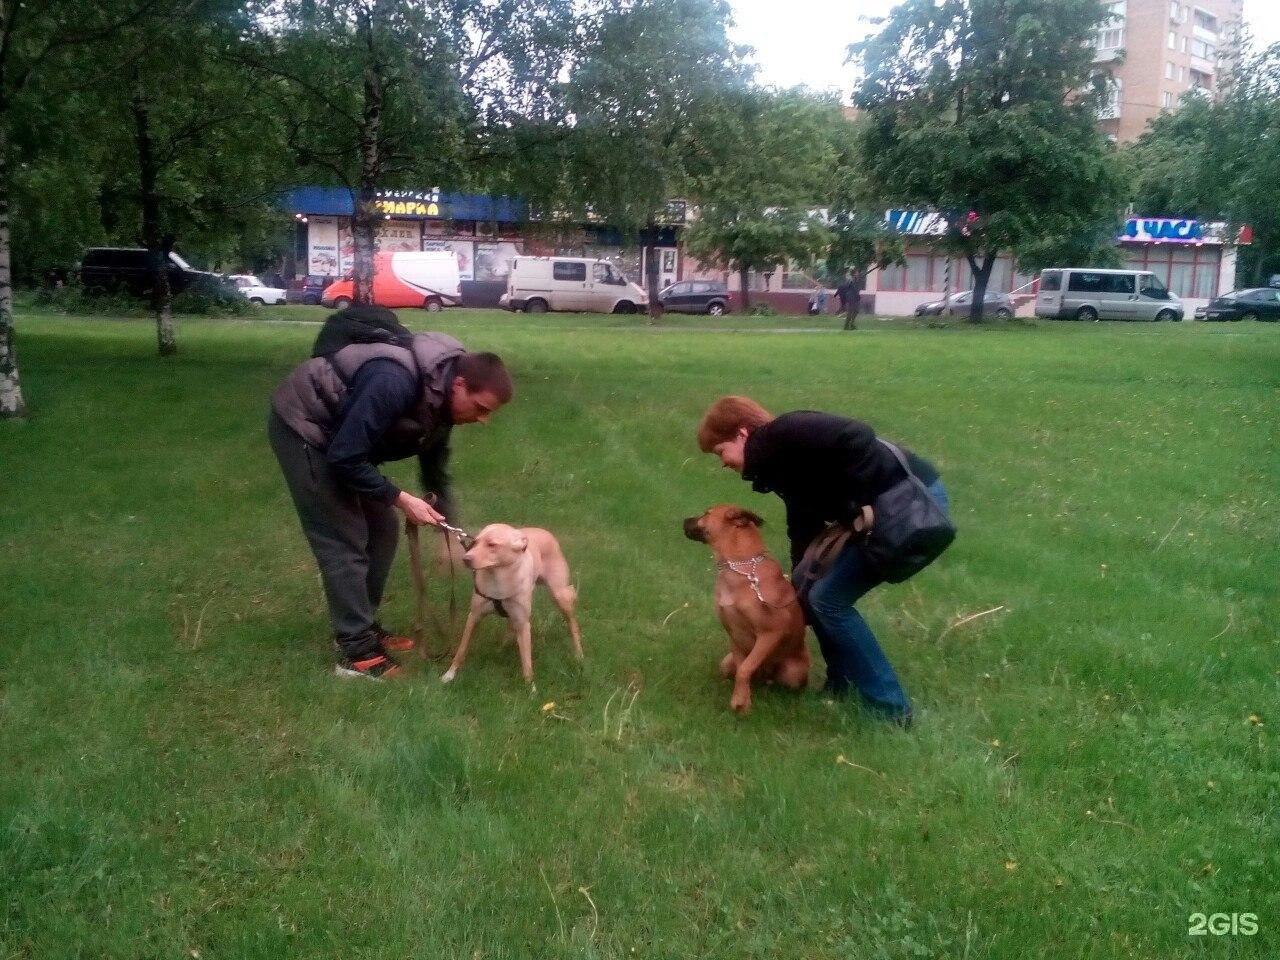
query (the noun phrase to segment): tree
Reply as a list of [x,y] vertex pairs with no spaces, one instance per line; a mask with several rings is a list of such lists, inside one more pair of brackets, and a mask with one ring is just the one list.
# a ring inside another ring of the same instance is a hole
[[172,356],[177,350],[168,265],[179,238],[207,239],[212,235],[243,231],[270,215],[269,203],[281,186],[284,167],[272,139],[275,128],[273,101],[257,79],[222,54],[245,44],[255,24],[242,0],[186,0],[179,9],[171,5],[139,17],[121,31],[114,44],[121,80],[103,90],[100,132],[104,226],[107,232],[140,242],[149,252],[152,265],[151,302],[156,319],[159,355]]
[[475,184],[487,175],[494,182],[520,183],[512,145],[527,145],[528,127],[520,124],[552,113],[548,105],[573,35],[573,0],[338,0],[320,5],[311,0],[281,0],[267,5],[272,31],[261,54],[243,60],[259,72],[284,80],[286,95],[280,109],[286,138],[299,165],[348,190],[353,201],[354,283],[356,301],[366,302],[371,296],[377,225],[385,215],[378,205],[378,189]]
[[36,110],[55,110],[58,104],[33,93],[34,81],[67,66],[68,58],[111,37],[154,5],[156,0],[103,0],[91,4],[72,0],[43,0],[39,3],[23,3],[18,0],[0,0],[0,418],[23,417],[26,411],[19,374],[14,331],[11,276],[10,218],[12,185],[10,163],[16,129]]
[[835,180],[837,149],[832,140],[846,123],[837,101],[814,97],[800,90],[779,93],[755,91],[727,96],[716,116],[717,162],[691,181],[690,190],[698,204],[696,218],[686,237],[687,250],[703,262],[739,272],[744,307],[749,306],[749,273],[773,271],[793,261],[808,263],[824,251],[829,241],[823,211]]
[[970,320],[980,323],[987,284],[1000,252],[1011,251],[1027,269],[1047,238],[1073,238],[1115,218],[1125,190],[1113,152],[1094,124],[1109,83],[1092,65],[1092,43],[1098,27],[1110,17],[1102,0],[905,0],[883,21],[878,32],[849,50],[865,74],[853,98],[866,115],[860,165],[874,194],[883,206],[926,206],[946,216],[949,226],[940,247],[967,259],[975,276]]
[[1176,112],[1161,114],[1128,152],[1135,175],[1135,203],[1142,210],[1158,211],[1163,215],[1225,221],[1232,234],[1247,224],[1253,227],[1253,244],[1242,249],[1238,271],[1241,285],[1262,286],[1280,267],[1280,207],[1276,204],[1275,185],[1280,182],[1280,151],[1273,146],[1280,141],[1280,46],[1256,54],[1246,51],[1225,73],[1221,103],[1190,94]]
[[728,39],[729,9],[724,0],[616,0],[597,16],[587,19],[580,58],[571,71],[565,97],[573,125],[566,152],[563,207],[584,216],[595,216],[620,229],[627,238],[649,240],[646,269],[651,317],[659,313],[655,236],[668,219],[671,200],[683,197],[695,181],[705,181],[718,156],[716,138],[717,116],[729,93],[745,90],[750,71],[742,64],[745,50]]

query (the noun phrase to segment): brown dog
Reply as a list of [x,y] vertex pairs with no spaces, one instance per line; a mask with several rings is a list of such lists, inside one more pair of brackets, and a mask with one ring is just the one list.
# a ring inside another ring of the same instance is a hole
[[754,513],[732,505],[719,505],[684,521],[685,536],[712,546],[717,563],[718,574],[715,589],[716,610],[731,640],[731,650],[721,662],[721,674],[736,681],[730,705],[735,711],[749,712],[752,700],[751,681],[758,678],[796,689],[807,686],[810,658],[805,642],[805,620],[793,588],[778,563],[768,555],[758,528],[764,521]]
[[582,656],[579,627],[574,612],[577,594],[571,583],[569,567],[555,537],[548,531],[538,528],[517,528],[504,524],[491,524],[481,530],[463,556],[464,563],[475,573],[475,589],[459,646],[448,669],[441,679],[446,683],[452,681],[465,660],[474,630],[481,619],[494,611],[507,618],[518,647],[524,680],[533,683],[531,624],[533,589],[539,583],[545,584],[568,623],[574,653],[580,660]]

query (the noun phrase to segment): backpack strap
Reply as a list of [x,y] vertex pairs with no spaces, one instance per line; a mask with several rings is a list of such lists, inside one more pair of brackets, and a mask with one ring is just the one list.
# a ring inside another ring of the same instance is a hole
[[907,459],[900,448],[894,444],[879,437],[876,438],[878,442],[890,450],[905,471],[908,477],[923,485],[923,483],[912,470]]

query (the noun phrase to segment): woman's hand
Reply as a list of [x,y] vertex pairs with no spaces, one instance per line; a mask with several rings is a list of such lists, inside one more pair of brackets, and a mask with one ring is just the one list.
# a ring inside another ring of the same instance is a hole
[[438,525],[445,520],[444,516],[424,500],[414,496],[406,491],[401,491],[394,504],[402,510],[409,521],[416,525]]
[[865,533],[870,531],[874,525],[874,521],[875,517],[873,508],[869,505],[863,505],[859,515],[854,520],[852,529],[856,533]]

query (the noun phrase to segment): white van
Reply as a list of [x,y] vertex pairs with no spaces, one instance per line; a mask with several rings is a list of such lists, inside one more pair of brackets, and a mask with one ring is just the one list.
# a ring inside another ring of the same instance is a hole
[[1078,268],[1062,268],[1042,270],[1035,309],[1037,317],[1086,321],[1107,320],[1141,320],[1171,321],[1184,319],[1184,306],[1152,272],[1138,270]]
[[582,311],[602,313],[631,313],[648,308],[647,294],[637,285],[631,282],[611,263],[604,260],[573,257],[542,257],[520,256],[512,259],[506,292],[500,297],[499,306],[510,310],[537,313],[549,311]]

